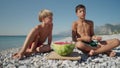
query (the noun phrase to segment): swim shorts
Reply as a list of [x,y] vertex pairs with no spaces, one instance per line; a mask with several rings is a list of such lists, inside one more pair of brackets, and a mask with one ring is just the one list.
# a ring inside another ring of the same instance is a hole
[[98,43],[98,41],[96,40],[92,40],[91,42],[87,42],[83,41],[84,43],[88,45],[93,47],[97,47]]

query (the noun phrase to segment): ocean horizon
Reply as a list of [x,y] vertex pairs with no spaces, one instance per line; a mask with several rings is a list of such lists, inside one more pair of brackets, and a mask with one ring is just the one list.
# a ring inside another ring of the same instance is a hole
[[[11,36],[7,35],[0,35],[0,51],[3,50],[13,48],[23,47],[22,46],[26,38],[26,35],[9,35]],[[66,37],[64,36],[53,35],[53,39],[52,42],[63,39]],[[46,41],[47,43],[47,40]]]

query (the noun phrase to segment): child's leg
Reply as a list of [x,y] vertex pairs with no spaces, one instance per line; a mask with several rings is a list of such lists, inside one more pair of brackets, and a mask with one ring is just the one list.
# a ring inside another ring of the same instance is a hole
[[33,54],[31,53],[36,53],[36,50],[35,50],[37,47],[34,41],[31,46],[31,48],[27,48],[26,52],[23,54],[26,56]]
[[40,53],[51,51],[51,49],[50,45],[40,45],[40,46],[36,48],[36,51]]
[[32,43],[35,39],[37,35],[37,30],[33,29],[28,35],[26,38],[26,39],[23,46],[18,53],[16,53],[11,57],[16,58],[17,58],[21,59],[24,55],[29,45],[33,44]]
[[[117,53],[111,50],[103,53],[107,54],[109,57],[114,57],[116,54]],[[89,53],[90,56],[95,55],[95,50],[91,50]]]
[[39,37],[40,36],[37,36],[32,44],[30,48],[27,48],[26,52],[35,52],[36,50]]
[[33,34],[30,33],[27,37],[21,50],[20,49],[20,53],[24,53],[29,46],[34,42],[35,42],[36,36],[38,36],[33,33]]
[[[102,41],[99,43],[103,46],[95,50],[91,50],[89,54],[92,55],[93,55],[106,52],[110,51],[112,52],[109,52],[112,54],[109,56],[112,56],[113,52],[114,51],[112,51],[111,50],[116,47],[120,45],[120,41],[117,39],[110,39],[112,40]],[[114,52],[114,54],[115,54],[115,53]]]
[[33,54],[31,53],[36,53],[37,44],[38,42],[39,36],[37,36],[29,49],[28,47],[24,55],[27,56]]
[[115,52],[111,50],[111,51],[106,52],[104,53],[111,57],[114,57],[116,54],[116,52]]
[[80,41],[79,41],[77,42],[76,43],[76,47],[82,51],[83,52],[88,53],[90,50],[95,49],[97,48],[93,47],[92,47],[88,45],[87,45],[84,43]]

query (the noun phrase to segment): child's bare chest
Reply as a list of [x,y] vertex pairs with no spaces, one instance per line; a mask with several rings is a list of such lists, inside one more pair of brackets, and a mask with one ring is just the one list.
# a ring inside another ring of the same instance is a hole
[[89,35],[90,31],[90,25],[87,23],[81,23],[83,24],[78,24],[77,27],[77,32],[78,34]]
[[85,30],[86,31],[87,30],[88,31],[90,27],[90,25],[85,23],[81,24],[78,24],[77,26],[77,30],[81,31]]
[[49,28],[45,28],[41,30],[39,34],[41,37],[47,37],[49,35],[50,31],[50,29]]

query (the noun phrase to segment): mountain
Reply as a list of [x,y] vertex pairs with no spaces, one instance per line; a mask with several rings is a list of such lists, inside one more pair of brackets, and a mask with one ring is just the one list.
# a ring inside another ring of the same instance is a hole
[[[102,26],[95,26],[95,27],[94,31],[96,35],[105,35],[116,34],[120,33],[120,24],[112,25],[114,24],[106,24]],[[65,37],[72,36],[71,32],[72,34],[71,30],[66,31],[62,32],[61,32],[55,35],[59,36],[63,37],[61,36]]]
[[95,34],[107,35],[106,34],[108,35],[111,34],[116,34],[120,33],[120,24],[112,25],[114,24],[106,24],[102,26],[96,26],[95,29]]
[[64,37],[68,37],[72,35],[71,32],[71,30],[66,30],[68,31],[61,32],[55,35],[57,36]]

